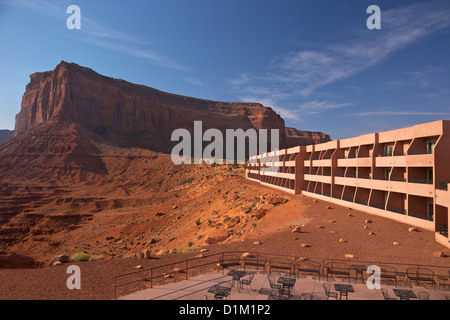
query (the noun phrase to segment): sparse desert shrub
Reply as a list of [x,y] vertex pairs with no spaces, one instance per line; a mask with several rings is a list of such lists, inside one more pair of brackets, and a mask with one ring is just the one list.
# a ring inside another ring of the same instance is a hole
[[71,254],[70,260],[71,262],[75,262],[88,261],[90,260],[90,255],[84,252],[78,252],[72,255]]
[[198,227],[201,223],[200,219],[197,219],[195,223],[196,223],[196,224]]
[[181,184],[186,184],[190,183],[195,179],[191,177],[192,178],[190,178],[183,180]]

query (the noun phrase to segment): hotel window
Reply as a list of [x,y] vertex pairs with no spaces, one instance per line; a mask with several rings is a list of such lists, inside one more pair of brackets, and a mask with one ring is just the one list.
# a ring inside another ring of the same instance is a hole
[[394,147],[393,145],[386,145],[384,148],[384,155],[387,156],[391,156],[393,155],[393,151]]
[[384,173],[385,171],[385,180],[389,180],[390,172],[391,172],[391,168],[385,168]]
[[431,142],[427,142],[427,151],[426,149],[427,154],[432,154],[433,152],[434,147],[436,143],[435,141]]
[[427,169],[427,183],[432,184],[433,182],[433,169]]

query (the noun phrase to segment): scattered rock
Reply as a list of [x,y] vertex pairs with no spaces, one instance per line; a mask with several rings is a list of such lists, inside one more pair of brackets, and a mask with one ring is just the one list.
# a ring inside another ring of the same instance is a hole
[[108,240],[112,240],[115,238],[112,236],[108,236],[104,239]]
[[317,225],[316,228],[321,229],[323,229],[325,227],[321,225]]
[[268,202],[273,205],[275,206],[277,205],[286,203],[288,200],[289,199],[278,197],[272,197],[268,199]]
[[305,248],[310,247],[310,245],[305,243],[302,243],[301,246]]
[[332,209],[332,208],[329,204],[328,206],[327,204],[326,209]]
[[151,257],[151,253],[150,249],[146,249],[142,251],[143,257],[145,259],[150,259]]
[[204,256],[204,255],[200,253],[201,254],[196,255],[195,258],[203,258]]
[[246,252],[242,254],[242,257],[245,258],[253,258],[257,257],[253,254],[248,252]]
[[401,244],[397,242],[393,242],[394,245],[399,245]]
[[368,229],[368,226],[366,225],[362,228],[367,229]]
[[208,252],[208,249],[204,248],[205,249],[201,249],[200,252]]
[[260,219],[265,216],[266,212],[267,214],[267,209],[259,209],[250,216],[254,217],[259,220]]
[[354,255],[352,254],[345,254],[345,258],[348,259],[353,259],[354,257]]
[[369,232],[369,235],[375,235],[375,233],[373,232]]
[[[70,257],[66,255],[59,255],[55,257],[49,262],[50,267],[52,265],[56,265],[70,262]],[[58,262],[60,263],[57,263]],[[55,264],[56,263],[58,264]]]
[[178,208],[178,207],[179,206],[175,205],[171,208],[174,210]]
[[156,216],[165,216],[166,214],[160,211],[156,213]]
[[312,201],[317,203],[319,201],[315,199],[312,199],[314,200]]
[[173,268],[173,271],[176,272],[181,273],[185,273],[185,270],[180,268]]
[[143,269],[142,265],[137,265],[132,268],[139,269]]
[[348,241],[342,238],[340,238],[339,241],[341,243],[345,243]]
[[301,231],[301,226],[297,226],[292,229],[292,233],[300,233]]
[[418,232],[419,230],[418,229],[414,227],[411,227],[407,230],[410,232]]
[[433,255],[434,257],[443,258],[447,257],[447,256],[444,252],[440,251],[436,252],[434,252]]
[[372,223],[372,221],[370,220],[365,220],[366,225],[367,224]]
[[353,217],[355,216],[351,213],[346,214],[349,216],[347,217]]
[[253,244],[256,245],[260,245],[262,244],[258,241],[254,241]]
[[336,220],[330,220],[329,223],[336,223]]
[[164,272],[163,277],[166,278],[172,278],[174,277],[170,274],[165,274]]

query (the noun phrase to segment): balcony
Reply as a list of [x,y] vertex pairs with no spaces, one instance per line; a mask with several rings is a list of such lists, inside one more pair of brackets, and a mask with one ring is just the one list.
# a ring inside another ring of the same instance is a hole
[[331,185],[331,176],[329,175],[321,175],[309,174],[305,174],[304,177],[305,180],[310,181],[321,182],[326,183],[330,183]]
[[394,155],[390,156],[386,155],[380,155],[376,157],[375,162],[375,166],[378,167],[395,167],[393,166],[400,167],[406,167],[406,156],[402,155]]
[[404,209],[402,209],[389,207],[385,209],[388,211],[389,211],[405,215],[406,214],[406,210]]
[[437,232],[442,235],[446,237],[447,239],[448,237],[448,225],[438,225],[436,228],[436,232]]

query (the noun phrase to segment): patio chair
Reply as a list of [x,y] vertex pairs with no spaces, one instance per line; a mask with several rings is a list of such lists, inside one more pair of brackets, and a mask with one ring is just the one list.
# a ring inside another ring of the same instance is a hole
[[331,292],[330,288],[330,284],[326,283],[323,283],[323,286],[328,300],[331,296],[331,298],[335,298],[337,300],[338,298],[338,296],[337,292]]
[[380,280],[384,283],[389,283],[391,282],[395,284],[396,288],[398,284],[398,272],[396,268],[392,266],[388,265],[379,265],[380,269]]
[[223,294],[219,294],[219,293],[214,294],[214,299],[217,300],[222,300],[225,298],[229,297],[231,292],[232,287],[232,283],[233,282],[229,281],[218,282],[217,286],[229,289]]
[[318,280],[320,281],[321,266],[321,263],[317,261],[306,259],[307,260],[302,260],[297,262],[297,275],[301,274],[299,273],[304,273],[312,275],[315,274],[318,276]]
[[242,289],[244,285],[247,286],[247,291],[250,293],[248,290],[248,287],[250,287],[253,292],[253,288],[251,286],[252,281],[255,275],[255,273],[249,274],[251,275],[246,276],[240,280],[240,284]]
[[220,256],[219,259],[219,270],[222,269],[222,274],[224,274],[224,269],[236,266],[241,266],[240,257],[237,255],[223,254],[225,255]]
[[420,292],[418,293],[419,299],[420,300],[429,300],[430,294],[427,292]]
[[381,288],[381,289],[383,296],[384,300],[397,300],[396,298],[390,297],[390,296],[387,289],[383,288]]
[[327,281],[329,276],[333,277],[336,276],[334,275],[347,277],[347,278],[350,284],[350,274],[351,268],[349,264],[343,262],[331,261],[333,262],[328,262],[325,266]]
[[244,260],[243,266],[245,271],[249,265],[251,267],[256,267],[256,271],[257,270],[260,268],[265,271],[267,259],[264,257],[258,255],[255,257],[245,257]]
[[269,260],[269,274],[271,274],[272,270],[281,270],[290,273],[292,272],[294,266],[292,260],[288,258],[274,258]]
[[277,290],[272,290],[269,295],[268,298],[268,300],[289,300],[289,298],[285,296],[279,294],[281,293]]
[[408,279],[410,283],[410,287],[412,287],[412,283],[413,281],[418,285],[422,282],[424,282],[430,284],[436,289],[436,283],[434,279],[434,272],[431,270],[426,268],[420,267],[411,267],[406,270],[407,276]]
[[277,284],[275,280],[275,277],[271,276],[268,276],[268,278],[271,289],[276,289],[278,290],[282,288],[282,285],[281,284]]

